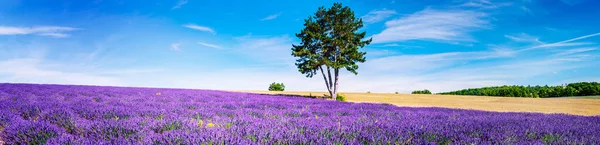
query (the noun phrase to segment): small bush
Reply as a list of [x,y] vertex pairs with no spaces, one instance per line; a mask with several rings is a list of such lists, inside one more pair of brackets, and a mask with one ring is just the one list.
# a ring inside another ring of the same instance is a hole
[[372,92],[368,91],[366,93],[370,94]]
[[336,99],[337,101],[346,102],[346,98],[342,95],[341,94],[337,94],[336,97]]
[[395,92],[395,94],[399,94],[399,92]]
[[284,91],[285,89],[285,85],[282,83],[278,83],[272,82],[274,83],[271,83],[268,90],[271,91]]
[[413,94],[432,94],[429,90],[425,89],[426,90],[416,90],[411,93]]

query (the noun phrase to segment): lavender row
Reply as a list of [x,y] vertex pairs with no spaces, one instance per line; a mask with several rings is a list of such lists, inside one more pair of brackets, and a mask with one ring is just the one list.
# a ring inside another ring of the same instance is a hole
[[588,117],[560,114],[514,113],[505,113],[439,108],[421,108],[399,107],[384,104],[350,103],[295,97],[202,90],[138,88],[49,85],[12,84],[0,84],[0,139],[8,144],[600,144],[600,116]]

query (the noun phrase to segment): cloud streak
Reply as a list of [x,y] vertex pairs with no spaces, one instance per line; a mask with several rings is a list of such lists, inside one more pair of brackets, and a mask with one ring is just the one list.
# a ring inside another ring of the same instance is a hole
[[472,39],[468,32],[479,29],[486,28],[489,22],[485,20],[486,14],[474,11],[456,10],[443,11],[430,9],[426,9],[401,18],[388,21],[385,23],[386,29],[380,33],[372,36],[374,44],[381,43],[396,42],[412,40],[427,40],[450,41],[471,41]]
[[468,0],[467,2],[460,5],[458,6],[464,7],[468,7],[484,9],[494,9],[498,8],[512,5],[511,3],[507,2],[493,2],[489,0]]
[[196,42],[199,44],[203,46],[209,47],[212,48],[221,49],[221,47],[217,45],[207,43],[201,42]]
[[397,14],[397,12],[393,10],[381,9],[383,10],[373,10],[368,13],[365,15],[361,17],[365,23],[374,23],[382,21],[392,16]]
[[0,26],[0,35],[28,35],[32,34],[42,36],[46,36],[53,37],[62,38],[70,36],[69,34],[66,34],[66,32],[75,31],[80,29],[71,27],[53,26],[46,26],[26,27],[22,27],[4,26]]
[[172,45],[171,43],[170,50],[180,51],[180,45],[183,43],[173,43]]
[[521,34],[513,35],[503,35],[507,38],[517,42],[526,42],[538,44],[542,43],[544,43],[540,41],[538,37],[531,36],[527,34],[523,33],[519,33]]
[[213,33],[211,34],[216,34],[216,32],[211,28],[203,26],[201,26],[194,24],[187,24],[182,26],[185,26],[183,27],[189,28],[195,30],[206,32]]
[[177,9],[184,5],[188,3],[188,0],[181,0],[179,1],[178,2],[174,7],[173,5],[172,9]]
[[273,14],[259,20],[262,20],[260,21],[272,20],[277,18],[283,13],[276,13],[278,14]]
[[600,31],[599,33],[596,33],[582,36],[571,39],[566,40],[558,42],[546,44],[543,44],[528,48],[523,49],[520,51],[525,51],[534,49],[545,48],[558,47],[575,46],[579,46],[593,44],[595,43],[583,42],[572,42],[575,41],[592,37],[598,36],[600,35]]

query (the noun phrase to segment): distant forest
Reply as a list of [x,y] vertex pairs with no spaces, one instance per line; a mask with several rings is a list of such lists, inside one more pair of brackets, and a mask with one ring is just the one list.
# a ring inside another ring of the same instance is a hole
[[566,85],[554,86],[516,86],[518,85],[510,86],[500,86],[477,88],[473,88],[456,91],[439,93],[437,94],[448,95],[465,95],[488,96],[518,97],[537,98],[566,97],[571,96],[593,96],[600,95],[600,83],[596,82],[580,82],[576,83],[571,83]]

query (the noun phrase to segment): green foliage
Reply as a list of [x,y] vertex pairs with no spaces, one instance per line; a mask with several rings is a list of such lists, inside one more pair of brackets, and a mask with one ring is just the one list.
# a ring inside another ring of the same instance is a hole
[[336,99],[337,101],[346,102],[346,98],[342,95],[341,94],[337,94]]
[[366,93],[370,94],[372,92],[368,91]]
[[426,90],[416,90],[411,93],[413,94],[432,94],[429,90],[425,89]]
[[166,131],[177,130],[183,128],[183,123],[179,121],[170,121],[159,125],[157,127],[153,128],[154,132],[158,133],[162,133]]
[[274,82],[270,84],[268,90],[271,91],[284,91],[285,89],[285,85],[282,83],[276,83]]
[[358,67],[358,63],[364,63],[366,60],[366,52],[358,50],[371,43],[372,39],[364,39],[367,32],[358,32],[363,26],[363,22],[361,18],[357,18],[354,13],[350,8],[339,3],[334,3],[331,8],[319,7],[316,13],[304,20],[304,28],[295,36],[301,40],[300,44],[292,46],[292,56],[297,58],[295,64],[300,72],[308,77],[313,77],[319,70],[323,76],[324,80],[331,97],[337,93],[338,79],[340,69],[344,69],[356,75]]
[[489,96],[519,97],[536,98],[565,97],[572,96],[589,96],[600,95],[600,83],[596,82],[580,82],[578,83],[573,83],[565,85],[557,86],[505,86],[499,86],[479,88],[474,88],[461,90],[457,91],[440,93],[438,94],[451,95],[466,95]]
[[314,15],[306,19],[304,24],[305,28],[299,33],[295,35],[303,41],[300,45],[293,45],[292,51],[292,55],[298,58],[296,64],[300,72],[310,77],[315,74],[317,69],[323,65],[329,66],[335,69],[344,68],[357,75],[358,66],[355,62],[365,62],[365,56],[366,52],[361,52],[357,50],[371,43],[371,39],[363,40],[367,32],[357,32],[363,25],[362,19],[355,17],[354,13],[350,8],[339,3],[335,3],[329,10],[321,6]]
[[395,92],[395,94],[399,94],[399,92]]

